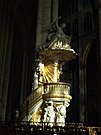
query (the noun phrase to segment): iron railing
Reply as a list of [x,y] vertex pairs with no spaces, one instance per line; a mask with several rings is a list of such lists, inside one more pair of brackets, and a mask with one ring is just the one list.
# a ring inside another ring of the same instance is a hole
[[22,123],[14,122],[0,122],[0,135],[44,135],[42,134],[49,135],[101,135],[101,127],[95,127],[87,126],[82,124],[72,123],[74,124],[70,123],[66,124],[67,125],[63,127],[59,126],[52,126],[54,127],[45,126],[45,123],[38,123],[40,124],[36,126],[36,125],[34,122],[33,124],[28,122],[20,122]]

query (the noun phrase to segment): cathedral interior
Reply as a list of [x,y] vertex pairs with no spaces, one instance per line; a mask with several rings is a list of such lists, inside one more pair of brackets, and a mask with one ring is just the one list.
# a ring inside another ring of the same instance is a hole
[[[101,81],[101,26],[101,0],[27,0],[1,0],[0,5],[0,135],[29,135],[33,134],[38,135],[46,134],[57,135],[101,135]],[[51,111],[50,117],[46,116],[46,113],[49,108]],[[60,107],[63,107],[61,118],[59,117]]]

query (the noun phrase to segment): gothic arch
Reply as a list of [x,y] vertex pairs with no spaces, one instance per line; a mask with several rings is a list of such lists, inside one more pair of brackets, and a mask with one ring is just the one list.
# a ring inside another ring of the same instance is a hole
[[92,39],[88,44],[86,48],[85,49],[84,54],[83,52],[82,62],[82,66],[86,66],[87,62],[88,55],[92,45]]
[[86,77],[86,68],[88,55],[90,51],[92,45],[91,42],[93,41],[90,41],[88,45],[86,47],[83,54],[81,61],[81,67],[79,73],[79,81],[80,95],[80,122],[86,123],[87,121],[87,92]]
[[92,125],[94,124],[98,124],[98,118],[97,103],[98,105],[97,100],[97,96],[98,98],[97,91],[97,53],[96,40],[94,39],[92,39],[89,43],[85,49],[83,56],[82,63],[83,67],[82,71],[83,75],[83,83],[84,93],[84,97],[85,113],[85,118],[87,123]]

